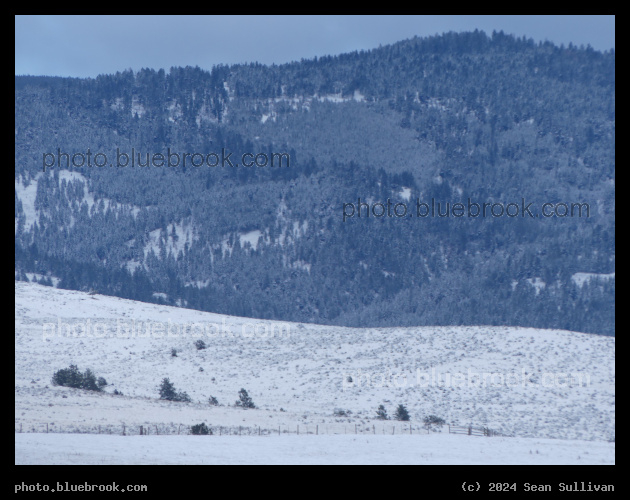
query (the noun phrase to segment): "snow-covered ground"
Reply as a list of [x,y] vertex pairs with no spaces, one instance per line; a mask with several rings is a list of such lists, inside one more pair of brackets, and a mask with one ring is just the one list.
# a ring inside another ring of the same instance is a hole
[[[160,434],[185,432],[188,426],[202,422],[212,427],[238,436],[141,436],[145,439],[173,438],[172,443],[211,439],[218,444],[231,439],[261,440],[251,446],[283,447],[297,439],[294,454],[279,452],[298,461],[332,462],[329,451],[344,447],[351,438],[379,439],[385,449],[363,457],[358,444],[353,459],[342,453],[338,458],[347,462],[388,460],[399,446],[399,440],[461,440],[463,456],[439,455],[440,444],[435,444],[435,457],[455,463],[478,463],[466,451],[466,441],[479,446],[502,446],[507,456],[510,448],[528,450],[546,438],[576,456],[558,451],[548,457],[554,463],[573,463],[590,445],[569,440],[587,440],[600,449],[603,461],[614,462],[615,416],[615,338],[564,331],[501,327],[350,328],[253,320],[46,287],[33,283],[15,282],[15,428],[25,433],[16,435],[16,460],[46,460],[57,435],[79,449],[89,449],[91,439],[130,439],[134,436],[94,436],[65,434],[71,432],[121,434],[124,424],[127,434],[137,435],[140,425]],[[103,394],[51,385],[52,373],[71,364],[90,369],[110,382]],[[436,414],[449,424],[484,426],[518,438],[491,438],[449,435],[446,429],[428,436],[421,419]],[[164,376],[192,397],[192,403],[177,403],[158,400],[158,385]],[[374,419],[380,403],[393,415],[397,404],[405,404],[411,416],[411,424]],[[234,406],[240,388],[246,388],[258,409],[248,411]],[[129,460],[165,461],[140,447]],[[243,461],[249,458],[226,451],[225,460]],[[208,348],[197,351],[194,343],[201,338]],[[216,396],[221,406],[209,406],[208,397]],[[513,457],[511,463],[527,463],[528,458]],[[77,452],[88,462],[99,458]],[[31,456],[31,448],[39,449],[42,455]],[[428,455],[416,456],[415,461],[429,460]],[[313,442],[313,454],[303,444]],[[334,413],[338,409],[348,412],[344,417]],[[206,459],[196,454],[191,463]],[[273,455],[261,456],[260,460],[273,460]],[[111,454],[101,460],[118,460]],[[494,452],[487,463],[498,460]],[[125,396],[112,395],[115,388]]]
[[603,442],[573,441],[526,438],[486,438],[440,434],[411,436],[395,435],[358,436],[346,435],[239,437],[198,436],[109,436],[88,434],[16,434],[15,464],[22,464],[311,464],[458,464],[462,465],[497,464],[537,465],[558,464],[584,465],[589,464],[601,465],[614,463],[614,444]]

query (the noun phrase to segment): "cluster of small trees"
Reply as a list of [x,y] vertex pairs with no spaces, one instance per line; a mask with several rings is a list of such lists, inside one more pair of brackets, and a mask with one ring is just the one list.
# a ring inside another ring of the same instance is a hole
[[[190,396],[185,392],[176,390],[173,383],[167,378],[163,378],[159,388],[160,399],[178,402],[191,402]],[[256,408],[256,406],[246,390],[243,387],[239,392],[239,399],[235,402],[235,406],[250,409]],[[212,406],[218,406],[219,404],[218,400],[215,396],[210,396],[208,402]]]
[[[394,419],[402,421],[410,421],[410,416],[407,409],[403,404],[399,404],[394,415]],[[390,419],[384,406],[382,404],[378,406],[376,418],[380,420],[386,420]]]
[[67,368],[59,370],[54,373],[51,381],[54,386],[63,386],[101,392],[106,385],[108,385],[104,377],[98,377],[88,368],[85,372],[81,372],[76,365],[71,365]]
[[[410,416],[407,409],[403,404],[399,404],[394,415],[394,419],[402,421],[410,421]],[[430,416],[424,417],[423,421],[427,426],[432,425],[442,426],[446,423],[444,419],[435,415],[428,415]],[[386,408],[381,404],[378,408],[376,414],[376,418],[380,420],[387,420],[391,418],[388,416]]]
[[161,383],[159,389],[160,399],[171,401],[182,402],[191,402],[191,398],[186,392],[182,391],[176,391],[174,385],[168,378],[164,378]]
[[[103,377],[96,377],[92,370],[88,369],[84,372],[81,372],[76,365],[71,365],[67,368],[58,370],[54,373],[51,381],[53,385],[69,387],[102,392],[103,388],[108,384]],[[160,397],[163,400],[178,402],[192,402],[191,397],[184,391],[177,391],[173,383],[167,378],[163,378],[158,389]],[[235,406],[241,407],[247,409],[254,409],[256,406],[246,390],[243,387],[239,392],[239,399],[235,402]],[[215,396],[210,396],[208,401],[211,406],[219,406],[218,400]],[[113,394],[122,395],[122,392],[115,390]]]

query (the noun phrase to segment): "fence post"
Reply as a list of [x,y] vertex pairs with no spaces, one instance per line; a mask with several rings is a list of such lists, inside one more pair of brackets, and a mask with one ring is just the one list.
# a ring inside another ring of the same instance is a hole
[[48,432],[48,423],[46,423],[47,429],[47,434]]
[[297,425],[297,435],[299,435],[299,425]]
[[318,425],[316,425],[316,435],[318,435]]
[[468,431],[468,435],[472,435],[472,426],[469,426]]
[[373,433],[375,436],[375,425],[373,425]]
[[144,426],[140,425],[140,435],[143,435],[143,427]]
[[357,434],[357,424],[355,424],[355,434]]
[[281,427],[279,424],[279,437],[281,434]]
[[412,433],[412,427],[410,423],[410,430],[409,428],[410,432],[410,436]]
[[123,424],[123,431],[122,435],[124,436],[126,435],[125,430],[125,424]]
[[392,435],[394,435],[395,431],[395,426],[393,426]]

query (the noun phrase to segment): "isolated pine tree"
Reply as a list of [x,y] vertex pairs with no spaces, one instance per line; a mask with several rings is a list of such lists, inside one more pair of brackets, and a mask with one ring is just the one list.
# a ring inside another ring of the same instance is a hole
[[388,420],[389,418],[387,414],[387,412],[383,404],[378,407],[376,418],[382,420]]
[[213,396],[210,396],[209,399],[209,404],[212,406],[218,406],[219,404],[217,398]]
[[410,417],[408,412],[406,408],[403,404],[399,404],[396,411],[395,416],[396,419],[402,421],[409,421]]
[[159,389],[160,399],[169,400],[171,401],[176,400],[177,396],[174,385],[170,381],[168,378],[164,378],[162,381]]
[[236,406],[239,406],[245,408],[256,408],[251,398],[248,394],[246,390],[243,387],[239,392],[239,399],[235,403]]

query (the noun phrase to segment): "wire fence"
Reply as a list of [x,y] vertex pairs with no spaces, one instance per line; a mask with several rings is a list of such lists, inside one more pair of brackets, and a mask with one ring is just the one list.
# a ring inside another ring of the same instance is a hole
[[484,436],[488,437],[499,436],[505,436],[505,435],[497,431],[484,427],[462,426],[449,425],[448,428],[450,434],[462,434],[476,436]]
[[[504,436],[503,434],[485,427],[460,426],[450,425],[446,426],[407,423],[384,422],[372,424],[359,423],[351,424],[330,423],[320,424],[281,424],[276,427],[254,425],[250,426],[239,426],[207,425],[210,434],[221,436],[245,436],[296,435],[336,435],[340,434],[383,435],[409,435],[430,434],[434,432],[444,432],[446,427],[449,434],[460,434],[476,436]],[[135,435],[185,435],[192,434],[192,425],[180,423],[149,423],[128,425],[124,423],[103,425],[68,424],[40,423],[21,424],[15,426],[15,433],[52,433],[75,434],[102,434],[130,436]]]

